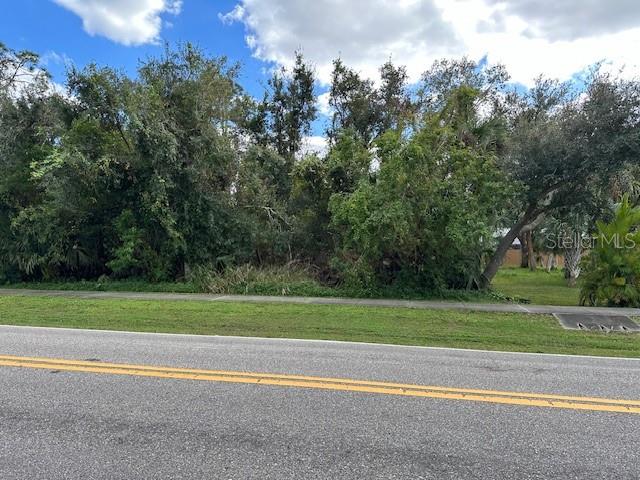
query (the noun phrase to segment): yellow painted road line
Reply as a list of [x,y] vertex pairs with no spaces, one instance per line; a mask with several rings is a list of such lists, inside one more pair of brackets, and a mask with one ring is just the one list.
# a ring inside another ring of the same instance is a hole
[[408,384],[306,376],[195,369],[149,366],[47,358],[0,355],[0,366],[102,374],[108,374],[162,378],[276,386],[354,392],[469,401],[526,406],[640,414],[640,400],[629,400],[531,393],[416,385]]

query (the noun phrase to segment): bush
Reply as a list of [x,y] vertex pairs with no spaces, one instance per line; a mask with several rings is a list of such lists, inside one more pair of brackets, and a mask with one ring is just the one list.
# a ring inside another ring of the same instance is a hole
[[427,292],[469,288],[476,284],[481,273],[483,256],[491,252],[501,206],[509,193],[492,154],[462,145],[449,130],[435,126],[425,129],[408,140],[390,132],[376,142],[380,167],[373,179],[362,179],[351,194],[334,194],[330,199],[331,226],[337,237],[337,251],[332,263],[347,285],[361,288],[384,287],[398,287]]
[[193,282],[202,292],[217,294],[244,294],[284,296],[288,295],[307,296],[330,296],[335,293],[331,287],[323,286],[317,279],[317,274],[311,266],[292,263],[286,265],[265,267],[257,267],[250,264],[239,266],[231,266],[220,271],[213,268],[196,268],[193,273]]
[[619,307],[640,307],[640,232],[637,228],[640,224],[640,208],[631,205],[626,195],[616,208],[615,217],[610,223],[597,222],[597,232],[595,236],[595,246],[583,261],[583,282],[581,290],[581,304],[614,306]]

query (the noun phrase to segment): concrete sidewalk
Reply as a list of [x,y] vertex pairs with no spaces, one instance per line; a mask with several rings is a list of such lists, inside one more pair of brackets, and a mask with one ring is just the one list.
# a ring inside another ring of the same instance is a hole
[[306,304],[321,305],[344,305],[425,309],[448,310],[460,310],[541,314],[569,313],[640,316],[640,308],[619,308],[564,306],[479,303],[439,301],[398,300],[388,299],[364,299],[325,297],[267,296],[245,295],[225,295],[169,293],[135,292],[111,292],[11,289],[0,288],[0,296],[38,296],[61,297],[88,299],[130,299],[153,300],[207,301],[270,303]]

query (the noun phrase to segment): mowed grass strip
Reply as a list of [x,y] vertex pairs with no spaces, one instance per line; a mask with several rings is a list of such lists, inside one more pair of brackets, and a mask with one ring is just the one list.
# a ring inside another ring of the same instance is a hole
[[579,305],[579,287],[569,287],[561,270],[555,270],[548,272],[542,268],[535,271],[514,267],[501,268],[491,284],[493,288],[503,294],[528,299],[532,304],[545,305],[562,305],[575,306]]
[[152,332],[338,340],[407,345],[452,347],[511,351],[633,357],[640,357],[640,335],[628,334],[603,334],[567,331],[562,329],[551,316],[505,313],[425,310],[332,305],[308,305],[186,301],[103,299],[82,299],[43,297],[0,297],[0,324]]

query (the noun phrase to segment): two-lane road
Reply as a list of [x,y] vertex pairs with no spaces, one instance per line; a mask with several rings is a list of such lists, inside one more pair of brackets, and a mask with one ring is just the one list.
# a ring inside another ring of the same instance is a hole
[[0,327],[0,479],[126,479],[145,478],[188,479],[385,478],[582,479],[589,478],[640,479],[640,360],[516,354],[326,342],[164,335],[9,327]]

